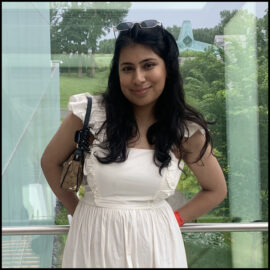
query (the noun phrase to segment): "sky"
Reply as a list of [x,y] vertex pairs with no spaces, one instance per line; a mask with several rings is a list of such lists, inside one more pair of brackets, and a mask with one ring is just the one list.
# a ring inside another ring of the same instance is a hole
[[[268,8],[268,2],[194,2],[143,2],[131,2],[132,4],[128,14],[124,20],[125,21],[130,21],[135,22],[147,19],[155,19],[162,22],[163,26],[165,27],[176,25],[181,27],[183,20],[190,20],[193,29],[200,28],[211,28],[217,25],[220,21],[220,11],[224,10],[247,9],[259,18],[263,17],[265,14],[265,9]],[[112,30],[108,35],[101,39],[105,39],[114,38]]]

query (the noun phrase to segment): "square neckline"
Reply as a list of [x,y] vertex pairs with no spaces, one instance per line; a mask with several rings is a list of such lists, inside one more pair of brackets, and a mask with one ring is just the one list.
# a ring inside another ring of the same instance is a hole
[[137,150],[144,150],[153,151],[156,149],[151,149],[137,148],[132,148],[128,147],[128,149]]
[[[151,152],[156,150],[154,149],[149,149],[139,148],[135,148],[131,147],[133,148],[127,147],[128,150],[139,150],[150,151],[151,151]],[[172,160],[178,160],[178,159],[175,155],[172,150],[168,151],[172,154],[171,158],[172,156]]]

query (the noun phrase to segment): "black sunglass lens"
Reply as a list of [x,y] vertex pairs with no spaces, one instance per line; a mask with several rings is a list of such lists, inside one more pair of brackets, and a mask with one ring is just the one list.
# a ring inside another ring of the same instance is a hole
[[129,22],[124,22],[126,23],[121,23],[117,26],[117,30],[121,31],[128,30],[132,27],[133,23]]
[[157,25],[157,21],[155,20],[146,20],[141,23],[141,27],[153,27]]

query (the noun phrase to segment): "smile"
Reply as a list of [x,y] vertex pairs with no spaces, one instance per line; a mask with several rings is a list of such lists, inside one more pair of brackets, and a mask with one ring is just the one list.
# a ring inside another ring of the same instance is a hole
[[151,87],[152,86],[146,88],[140,89],[132,89],[132,93],[133,92],[138,95],[142,95],[146,93]]

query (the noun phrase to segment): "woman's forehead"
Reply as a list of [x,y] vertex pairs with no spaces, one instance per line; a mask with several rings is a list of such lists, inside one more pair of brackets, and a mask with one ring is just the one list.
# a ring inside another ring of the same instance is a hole
[[157,60],[161,59],[151,48],[151,47],[140,44],[131,44],[121,49],[121,53],[120,51],[119,64],[123,63],[121,62],[126,62],[139,63],[145,60],[146,59]]

